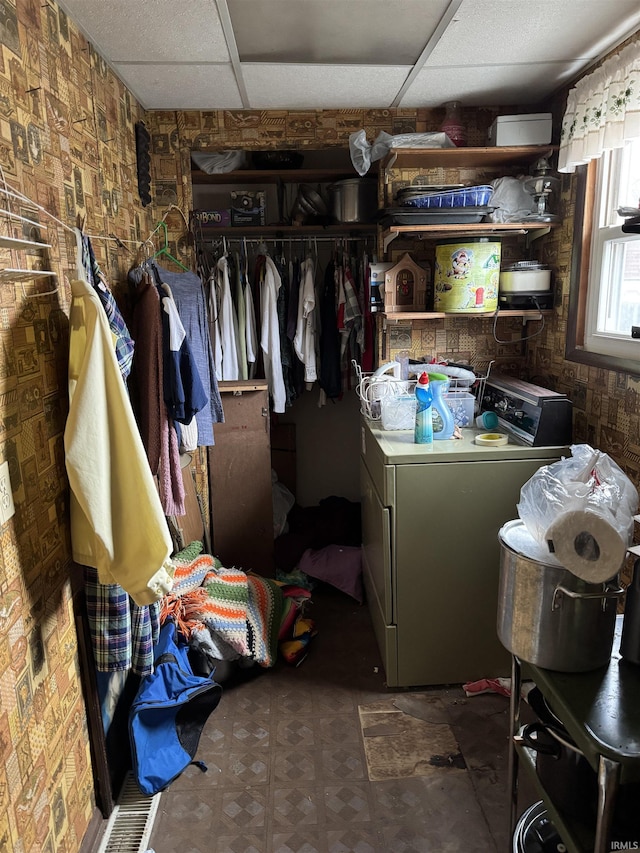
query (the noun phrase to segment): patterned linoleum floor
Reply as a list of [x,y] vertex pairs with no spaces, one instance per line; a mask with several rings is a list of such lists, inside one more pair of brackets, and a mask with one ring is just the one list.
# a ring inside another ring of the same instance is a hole
[[459,686],[417,691],[387,689],[367,609],[327,586],[314,590],[311,613],[319,631],[304,662],[296,669],[283,663],[249,678],[224,685],[221,702],[206,724],[196,757],[209,765],[206,774],[191,766],[162,795],[150,843],[156,853],[459,853],[501,853],[510,849],[507,826],[506,753],[509,700],[491,693],[467,699]]

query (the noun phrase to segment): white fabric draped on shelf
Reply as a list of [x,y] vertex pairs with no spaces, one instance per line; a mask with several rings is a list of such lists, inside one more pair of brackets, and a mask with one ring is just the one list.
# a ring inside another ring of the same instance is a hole
[[562,128],[558,164],[558,172],[574,172],[576,167],[601,156],[604,151],[621,147],[628,141],[640,138],[640,39],[628,45],[619,52],[603,62],[601,66],[581,79],[569,93]]

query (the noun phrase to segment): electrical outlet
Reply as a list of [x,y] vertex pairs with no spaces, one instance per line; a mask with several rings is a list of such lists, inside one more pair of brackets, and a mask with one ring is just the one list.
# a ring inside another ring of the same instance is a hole
[[15,510],[9,472],[9,466],[7,460],[0,465],[0,524],[4,524],[15,514]]

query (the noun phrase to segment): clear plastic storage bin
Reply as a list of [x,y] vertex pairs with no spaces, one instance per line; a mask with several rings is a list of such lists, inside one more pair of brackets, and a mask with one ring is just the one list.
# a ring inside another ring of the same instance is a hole
[[472,393],[451,391],[443,396],[454,416],[454,421],[457,426],[461,428],[470,427],[474,425],[475,397]]
[[414,207],[423,209],[440,208],[473,207],[480,207],[488,205],[493,191],[492,187],[488,185],[477,186],[427,193],[423,195],[409,198],[402,203],[402,207]]

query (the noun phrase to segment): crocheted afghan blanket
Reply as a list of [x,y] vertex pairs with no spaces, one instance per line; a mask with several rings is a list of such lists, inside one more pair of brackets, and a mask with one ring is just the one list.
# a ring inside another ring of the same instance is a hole
[[265,667],[271,667],[277,659],[278,638],[283,612],[283,594],[279,584],[269,579],[233,568],[224,567],[217,558],[201,553],[203,543],[195,542],[172,558],[176,565],[173,590],[161,600],[161,622],[171,616],[190,643],[212,661],[248,658]]

